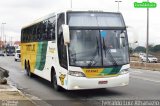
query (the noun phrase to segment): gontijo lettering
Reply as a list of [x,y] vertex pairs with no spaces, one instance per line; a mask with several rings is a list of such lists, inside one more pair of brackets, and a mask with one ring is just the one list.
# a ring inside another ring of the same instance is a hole
[[89,72],[87,73],[92,72],[98,72],[98,70],[89,69],[91,70],[86,70],[86,72]]

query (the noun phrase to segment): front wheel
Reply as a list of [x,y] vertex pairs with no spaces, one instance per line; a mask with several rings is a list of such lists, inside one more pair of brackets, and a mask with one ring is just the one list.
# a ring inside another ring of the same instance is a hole
[[57,80],[56,75],[57,74],[53,75],[52,81],[54,89],[57,91],[61,91],[63,89],[57,84]]

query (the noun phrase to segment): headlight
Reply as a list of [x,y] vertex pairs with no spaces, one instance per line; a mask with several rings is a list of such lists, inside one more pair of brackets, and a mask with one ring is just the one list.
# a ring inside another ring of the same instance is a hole
[[68,74],[72,76],[81,77],[85,77],[84,73],[76,71],[69,71],[69,73]]
[[119,74],[123,75],[121,74],[127,74],[129,71],[129,67],[128,69],[124,69],[119,72]]

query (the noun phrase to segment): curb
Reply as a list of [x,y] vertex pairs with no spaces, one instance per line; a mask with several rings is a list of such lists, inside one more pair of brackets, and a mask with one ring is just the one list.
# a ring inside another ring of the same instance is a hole
[[[27,106],[27,103],[28,103],[32,106],[39,106],[29,98],[22,92],[16,88],[16,87],[9,84],[4,85],[0,84],[0,93],[6,95],[7,95],[6,99],[7,98],[11,98],[10,97],[9,93],[16,93],[15,97],[13,100],[14,95],[10,96],[12,97],[11,101],[10,99],[9,100],[5,99],[6,100],[0,100],[1,101],[0,104],[2,101],[2,105],[1,103],[0,106],[3,105],[3,101],[6,101],[5,105],[6,104],[10,105],[8,103],[15,101],[16,101],[17,104],[19,104],[17,103],[22,104],[26,104],[21,106]],[[26,103],[23,103],[23,101],[26,102]],[[16,98],[17,96],[18,94],[18,98]],[[15,105],[18,106],[19,106],[19,105]],[[20,103],[18,102],[22,102]],[[8,96],[9,95],[9,97]]]

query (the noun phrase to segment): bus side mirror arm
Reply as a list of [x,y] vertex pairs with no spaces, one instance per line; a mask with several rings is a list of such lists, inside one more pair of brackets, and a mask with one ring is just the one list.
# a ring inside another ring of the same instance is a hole
[[64,44],[66,45],[70,43],[70,39],[69,26],[65,24],[63,24],[62,27],[63,34],[64,40]]

